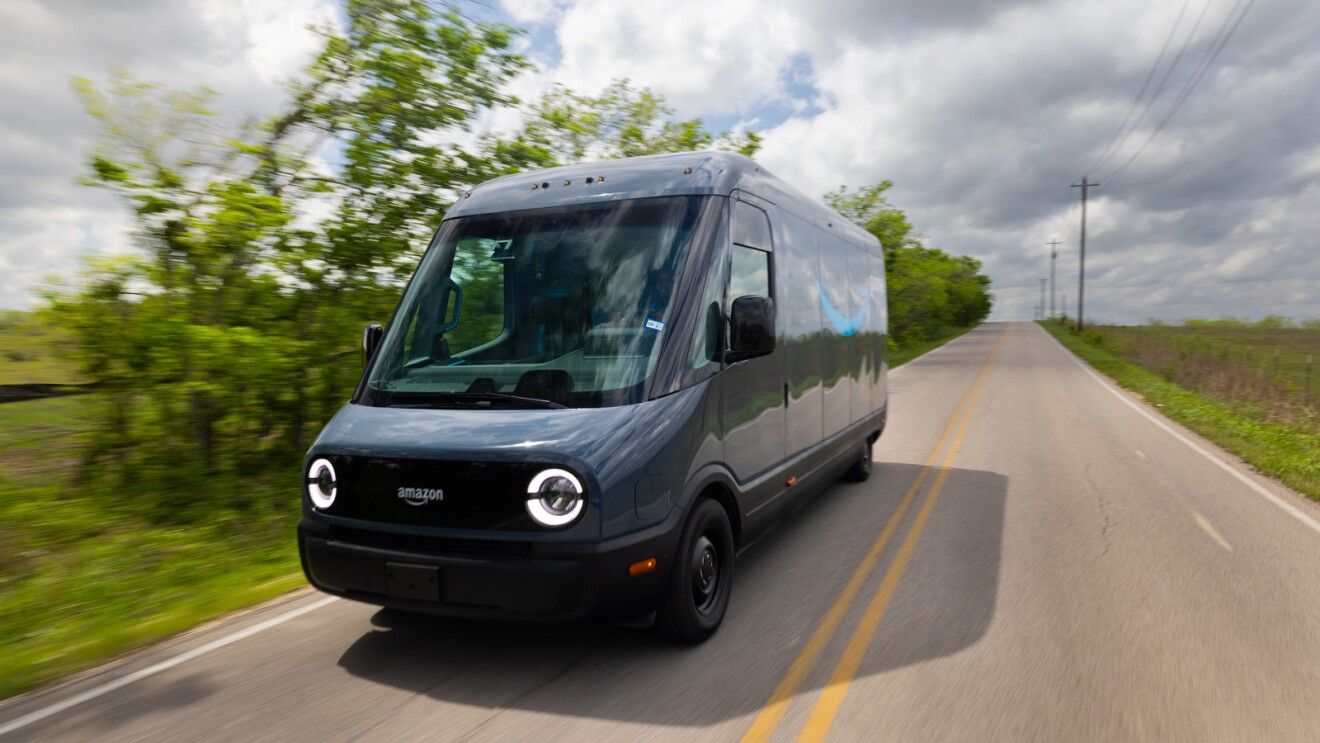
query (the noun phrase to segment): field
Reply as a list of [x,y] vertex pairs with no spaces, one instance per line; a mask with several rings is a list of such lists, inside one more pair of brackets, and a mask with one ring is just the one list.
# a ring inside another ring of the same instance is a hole
[[0,313],[0,385],[40,383],[45,384],[77,384],[84,381],[77,372],[77,368],[71,361],[60,354],[60,349],[71,342],[70,338],[41,324],[29,313],[7,311]]
[[1086,338],[1122,358],[1183,387],[1222,400],[1245,416],[1316,429],[1320,422],[1316,415],[1320,394],[1320,328],[1264,327],[1244,323],[1191,321],[1180,326],[1091,326]]
[[[288,507],[278,512],[242,512],[219,506],[205,523],[187,525],[153,522],[134,511],[133,493],[79,480],[80,464],[102,399],[98,392],[0,404],[0,698],[59,677],[224,613],[268,598],[303,584],[294,542],[297,507],[297,473],[279,482],[220,483],[210,495],[223,502],[223,488],[264,488],[289,492]],[[0,384],[79,383],[74,365],[54,351],[65,339],[33,323],[31,316],[12,313],[0,317]]]
[[1313,499],[1320,500],[1320,418],[1317,414],[1317,379],[1306,377],[1316,371],[1306,358],[1317,360],[1320,328],[1289,328],[1165,326],[1123,327],[1094,325],[1081,335],[1059,324],[1047,321],[1041,325],[1088,363],[1159,408],[1162,413],[1220,445],[1264,473]]

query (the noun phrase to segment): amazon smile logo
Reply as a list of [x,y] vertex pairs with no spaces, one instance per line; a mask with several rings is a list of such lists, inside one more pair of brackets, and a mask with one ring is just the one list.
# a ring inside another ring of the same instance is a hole
[[866,287],[861,289],[862,307],[861,311],[851,317],[845,316],[833,306],[824,292],[818,279],[816,283],[821,303],[834,328],[843,336],[851,336],[857,333],[863,326],[869,309],[869,291]]

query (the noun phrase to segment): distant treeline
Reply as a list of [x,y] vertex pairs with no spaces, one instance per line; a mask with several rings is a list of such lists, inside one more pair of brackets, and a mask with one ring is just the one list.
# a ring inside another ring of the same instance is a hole
[[1191,328],[1220,329],[1297,329],[1320,330],[1320,318],[1311,318],[1298,321],[1286,316],[1269,315],[1259,320],[1253,321],[1227,316],[1212,320],[1208,319],[1188,318],[1175,323],[1169,323],[1156,318],[1148,318],[1147,325],[1154,327],[1161,327],[1170,325]]
[[[229,126],[211,112],[211,93],[167,91],[117,72],[106,87],[76,81],[85,108],[101,125],[85,182],[112,191],[131,212],[139,253],[90,261],[80,282],[48,293],[50,320],[74,334],[74,359],[105,400],[82,465],[83,479],[132,488],[151,517],[190,520],[213,506],[197,497],[199,484],[218,489],[251,474],[289,469],[317,429],[350,394],[360,373],[356,339],[364,322],[386,319],[444,210],[465,190],[494,176],[570,162],[716,147],[755,155],[761,139],[753,132],[712,135],[699,119],[675,120],[661,97],[620,80],[595,97],[560,87],[525,105],[507,93],[511,81],[531,66],[514,48],[515,28],[438,11],[422,0],[348,0],[344,34],[322,29],[322,51],[290,85],[288,110],[262,121]],[[922,244],[903,213],[885,202],[889,181],[853,192],[843,189],[826,197],[834,206],[880,238],[887,253],[892,343],[919,343],[980,322],[989,314],[992,298],[978,262]],[[471,134],[493,112],[515,108],[523,113],[521,128],[511,134]],[[226,505],[244,508],[272,495],[233,484]]]

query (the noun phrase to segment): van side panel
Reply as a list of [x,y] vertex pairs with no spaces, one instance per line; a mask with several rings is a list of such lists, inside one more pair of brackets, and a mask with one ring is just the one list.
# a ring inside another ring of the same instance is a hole
[[874,361],[873,365],[872,410],[884,410],[887,405],[888,337],[887,312],[887,296],[883,252],[869,256],[870,268],[868,272],[870,290],[868,299],[871,306],[867,330],[871,337],[869,343]]
[[849,254],[855,248],[840,239],[827,228],[821,227],[817,233],[820,256],[820,269],[815,289],[824,317],[821,324],[823,340],[823,399],[822,410],[823,432],[825,439],[844,429],[851,421],[852,370],[857,362],[850,357],[852,328],[857,312],[849,288]]
[[875,362],[872,351],[873,336],[871,332],[872,308],[869,301],[870,287],[869,272],[871,268],[871,257],[857,247],[849,245],[847,250],[849,307],[854,308],[859,317],[854,334],[846,338],[847,354],[850,362],[851,400],[850,422],[858,422],[873,412],[873,395]]
[[776,253],[777,318],[781,331],[781,344],[775,354],[783,354],[789,394],[786,423],[786,454],[791,457],[820,443],[823,438],[822,413],[823,409],[822,370],[823,337],[821,332],[822,310],[815,280],[819,264],[816,229],[813,224],[783,210],[777,209],[771,211],[775,218],[779,241]]

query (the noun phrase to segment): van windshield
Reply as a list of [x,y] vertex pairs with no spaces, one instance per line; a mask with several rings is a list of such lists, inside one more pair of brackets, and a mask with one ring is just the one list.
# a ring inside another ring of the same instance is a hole
[[681,275],[697,225],[712,203],[711,197],[661,197],[458,218],[444,222],[402,300],[370,371],[364,403],[376,405],[435,407],[599,407],[642,402],[665,335],[672,331],[676,279]]

